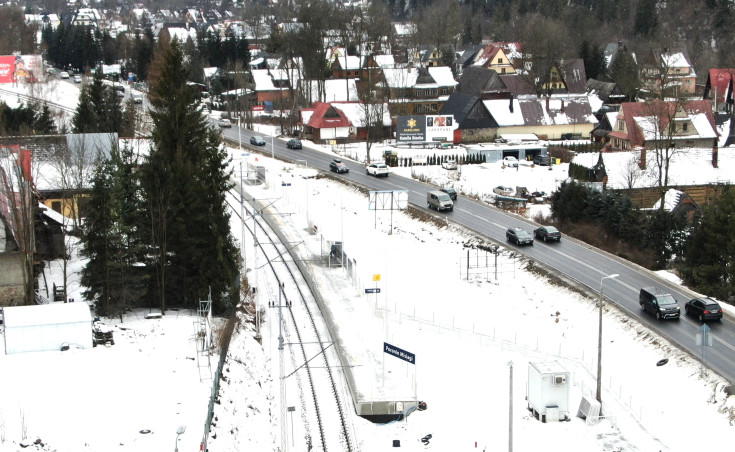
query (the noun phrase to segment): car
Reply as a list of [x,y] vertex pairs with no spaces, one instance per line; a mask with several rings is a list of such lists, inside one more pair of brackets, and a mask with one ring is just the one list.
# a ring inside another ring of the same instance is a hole
[[503,158],[502,162],[503,166],[514,167],[518,167],[518,161],[515,157],[511,156],[507,156]]
[[539,239],[545,242],[550,241],[561,241],[561,234],[555,227],[551,226],[542,226],[533,230],[535,238]]
[[109,342],[112,346],[114,343],[113,330],[108,326],[99,320],[95,320],[92,325],[93,337],[93,346],[95,347],[99,344],[104,345]]
[[387,165],[383,163],[372,163],[366,167],[366,175],[372,175],[378,177],[382,176],[387,177],[389,173],[389,169]]
[[294,149],[302,149],[302,144],[299,138],[293,138],[288,140],[287,144],[287,148]]
[[340,159],[333,159],[329,164],[330,170],[339,173],[348,173],[349,169],[344,162]]
[[64,79],[68,79],[70,78],[70,74],[66,71],[61,71],[59,74],[59,78]]
[[232,127],[232,123],[230,119],[225,118],[221,118],[220,120],[219,118],[218,124],[220,128],[230,128]]
[[675,298],[665,290],[658,287],[646,287],[641,289],[639,295],[639,304],[644,311],[654,314],[658,320],[667,319],[674,319],[678,320],[680,317],[680,308]]
[[538,154],[533,157],[533,163],[536,165],[545,166],[549,166],[551,162],[551,157],[547,154]]
[[509,227],[506,232],[506,240],[520,246],[521,245],[531,245],[532,247],[534,241],[533,236],[524,229],[519,227]]
[[260,136],[254,136],[250,137],[250,144],[258,146],[264,146],[265,144],[265,140]]
[[511,196],[513,193],[513,189],[510,187],[500,185],[494,188],[493,187],[493,192],[498,195],[505,196]]
[[439,190],[449,195],[452,200],[455,201],[457,198],[457,194],[456,190],[450,187],[444,187],[446,188],[442,188]]
[[133,93],[132,96],[133,102],[136,104],[142,104],[143,102],[143,97],[142,93]]
[[74,83],[82,83],[83,79],[81,75],[75,75],[73,79],[74,81]]
[[702,297],[693,299],[692,299],[685,304],[685,311],[686,315],[698,318],[701,323],[708,320],[721,320],[723,316],[723,311],[720,305],[714,300],[708,297]]
[[441,167],[447,170],[456,170],[458,166],[456,161],[452,160],[451,160],[446,161],[441,163]]

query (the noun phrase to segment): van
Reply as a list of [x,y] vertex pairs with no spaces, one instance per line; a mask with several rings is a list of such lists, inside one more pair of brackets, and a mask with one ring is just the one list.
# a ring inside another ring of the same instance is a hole
[[453,202],[450,197],[450,195],[441,191],[435,190],[427,192],[427,201],[428,207],[440,211],[446,210],[453,211]]
[[657,319],[680,319],[680,308],[677,302],[673,296],[664,290],[658,287],[647,287],[640,290],[639,299],[639,303],[643,310],[656,316]]

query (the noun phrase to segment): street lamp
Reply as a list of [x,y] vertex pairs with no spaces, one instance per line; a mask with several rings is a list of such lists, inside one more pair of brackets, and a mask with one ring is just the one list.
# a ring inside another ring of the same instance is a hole
[[611,274],[601,278],[600,283],[599,299],[598,303],[599,309],[599,320],[598,343],[598,352],[597,371],[596,398],[600,405],[600,412],[602,411],[601,392],[601,371],[602,367],[601,363],[602,351],[602,329],[603,307],[603,281],[606,279],[612,279],[617,278],[620,274]]
[[186,426],[184,425],[180,425],[182,426],[179,426],[176,432],[177,433],[176,440],[175,448],[175,452],[178,452],[178,439],[181,434],[185,433],[186,429]]

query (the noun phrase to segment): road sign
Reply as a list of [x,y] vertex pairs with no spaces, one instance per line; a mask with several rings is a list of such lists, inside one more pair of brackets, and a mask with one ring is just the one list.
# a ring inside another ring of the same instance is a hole
[[373,281],[380,281],[381,277],[381,275],[379,274],[374,274],[373,277]]
[[408,362],[415,365],[415,354],[409,352],[384,342],[384,352],[391,355]]
[[380,293],[380,288],[366,288],[365,291],[365,293]]

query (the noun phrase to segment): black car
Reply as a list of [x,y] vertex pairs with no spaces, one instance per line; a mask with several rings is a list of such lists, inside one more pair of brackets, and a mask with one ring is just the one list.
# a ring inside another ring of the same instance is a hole
[[296,149],[302,149],[302,145],[301,141],[297,138],[293,138],[288,140],[287,144],[287,148]]
[[542,226],[534,230],[534,234],[535,238],[539,239],[545,242],[550,241],[561,241],[561,234],[555,227],[551,226]]
[[675,298],[668,292],[658,287],[653,286],[640,289],[639,300],[641,308],[645,311],[655,315],[658,320],[667,319],[674,319],[678,320],[680,317],[680,308]]
[[454,189],[450,187],[445,187],[447,188],[442,188],[439,190],[447,194],[448,194],[453,201],[457,199],[457,193]]
[[329,163],[330,170],[339,173],[348,173],[349,169],[344,162],[340,159],[334,159]]
[[534,156],[533,161],[534,164],[542,166],[549,166],[551,161],[550,156],[547,154],[539,154]]
[[264,146],[265,144],[265,140],[260,136],[252,136],[250,139],[250,144],[258,146]]
[[708,297],[703,297],[701,298],[696,298],[689,301],[685,304],[685,313],[690,316],[696,317],[701,322],[708,320],[721,320],[723,316],[723,311],[720,305],[715,301]]
[[510,242],[512,242],[519,246],[526,244],[532,246],[534,240],[532,235],[525,230],[519,227],[510,227],[506,232],[506,239]]

